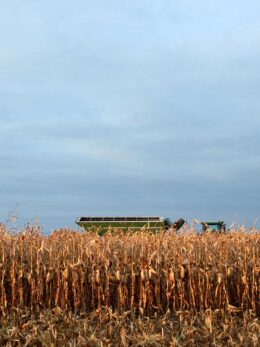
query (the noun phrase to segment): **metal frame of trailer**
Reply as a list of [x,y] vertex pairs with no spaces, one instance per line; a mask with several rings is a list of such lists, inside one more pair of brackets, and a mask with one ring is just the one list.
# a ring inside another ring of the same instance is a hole
[[80,226],[89,231],[97,231],[99,234],[103,234],[109,230],[109,228],[118,229],[125,231],[130,230],[135,231],[145,227],[152,231],[158,231],[166,227],[165,221],[162,217],[152,216],[144,217],[139,217],[83,217],[77,218],[75,222]]

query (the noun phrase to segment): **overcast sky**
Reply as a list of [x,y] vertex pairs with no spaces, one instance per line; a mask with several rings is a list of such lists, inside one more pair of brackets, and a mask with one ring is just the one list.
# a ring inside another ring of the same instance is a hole
[[199,0],[139,1],[48,1],[1,1],[0,8],[0,219],[4,223],[12,212],[18,217],[17,225],[21,226],[29,222],[40,221],[46,233],[61,226],[73,226],[76,216],[107,215],[161,215],[165,217],[192,219],[225,219],[229,224],[233,221],[250,223],[260,216],[260,43],[259,1],[205,1]]

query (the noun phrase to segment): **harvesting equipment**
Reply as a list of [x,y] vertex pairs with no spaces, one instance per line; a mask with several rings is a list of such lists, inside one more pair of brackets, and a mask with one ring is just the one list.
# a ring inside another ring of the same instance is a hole
[[220,220],[216,222],[202,222],[202,232],[226,232],[226,224],[221,220]]
[[157,232],[161,230],[166,230],[171,229],[175,231],[179,230],[183,226],[185,222],[182,218],[179,219],[173,223],[170,218],[163,219],[163,217],[81,217],[77,218],[75,222],[80,226],[89,231],[97,231],[101,235],[105,234],[110,228],[126,231],[129,230],[137,231],[146,226],[150,231]]

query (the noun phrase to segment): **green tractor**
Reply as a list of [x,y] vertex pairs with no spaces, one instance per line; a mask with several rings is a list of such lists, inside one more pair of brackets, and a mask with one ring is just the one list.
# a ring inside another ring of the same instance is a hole
[[171,229],[177,231],[184,225],[185,221],[181,218],[174,222],[172,222],[170,218],[156,217],[81,217],[76,219],[75,223],[82,227],[88,231],[96,231],[100,235],[102,235],[109,231],[112,228],[114,231],[119,230],[126,231],[130,230],[133,231],[137,231],[143,228],[146,228],[150,231],[154,232],[158,232],[161,230],[165,230]]
[[220,220],[216,222],[201,222],[202,228],[202,232],[218,232],[218,233],[222,232],[226,232],[226,224],[221,220]]

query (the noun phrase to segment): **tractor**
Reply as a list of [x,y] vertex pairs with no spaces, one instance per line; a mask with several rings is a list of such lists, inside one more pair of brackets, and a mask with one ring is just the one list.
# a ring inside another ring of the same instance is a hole
[[219,233],[226,232],[226,225],[223,220],[220,220],[216,222],[201,222],[202,228],[202,232],[215,232]]

